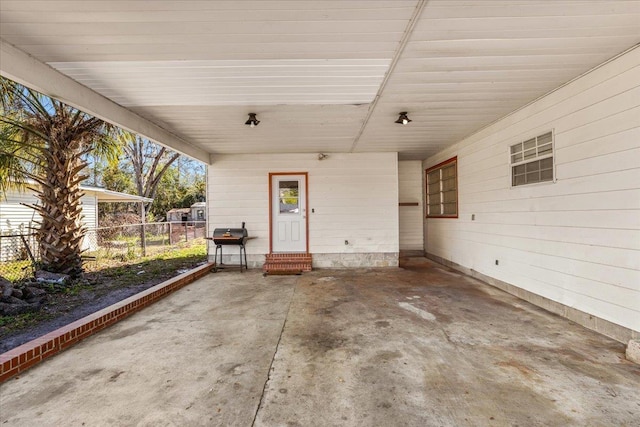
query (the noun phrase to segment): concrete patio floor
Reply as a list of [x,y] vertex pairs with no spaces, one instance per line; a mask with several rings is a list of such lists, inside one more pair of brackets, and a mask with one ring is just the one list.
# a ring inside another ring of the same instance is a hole
[[504,426],[611,426],[636,426],[640,417],[640,367],[625,360],[623,345],[442,266],[423,259],[404,269],[350,270],[319,270],[299,276],[262,276],[259,271],[226,271],[209,275],[0,386],[0,425],[78,426],[113,425],[163,426],[217,425],[230,426]]

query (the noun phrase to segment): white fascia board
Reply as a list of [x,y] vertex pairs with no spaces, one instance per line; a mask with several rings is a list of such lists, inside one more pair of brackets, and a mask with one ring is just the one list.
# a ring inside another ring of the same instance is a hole
[[210,165],[211,160],[210,153],[185,141],[154,123],[148,120],[81,84],[5,41],[0,38],[0,75],[10,79],[70,105],[83,111],[122,128],[141,135],[164,146]]
[[130,194],[109,190],[103,188],[95,187],[81,186],[81,189],[87,193],[94,193],[96,197],[98,202],[138,202],[151,203],[155,199]]
[[[103,188],[83,185],[80,185],[80,188],[83,192],[93,194],[97,198],[98,202],[141,202],[150,203],[154,201],[154,199],[136,195],[109,190]],[[32,194],[32,190],[28,189],[12,189],[8,190],[20,194]],[[39,184],[32,180],[28,180],[26,185],[33,186],[39,186]],[[0,198],[0,203],[3,201]]]

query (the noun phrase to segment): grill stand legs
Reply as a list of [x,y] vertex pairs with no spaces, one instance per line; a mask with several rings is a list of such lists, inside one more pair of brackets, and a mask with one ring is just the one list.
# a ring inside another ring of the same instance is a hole
[[[246,249],[244,244],[239,244],[240,265],[229,265],[223,264],[222,259],[222,245],[218,244],[215,249],[214,262],[215,263],[214,272],[216,272],[220,269],[223,269],[229,267],[240,267],[240,271],[242,272],[244,267],[245,270],[248,269],[247,258],[246,253]],[[218,260],[218,252],[219,254],[219,263]],[[242,262],[244,257],[244,263]],[[231,245],[225,245],[228,246],[233,246]]]

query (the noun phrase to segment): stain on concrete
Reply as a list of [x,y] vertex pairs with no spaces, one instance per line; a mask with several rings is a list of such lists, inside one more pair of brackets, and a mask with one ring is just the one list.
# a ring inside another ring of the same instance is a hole
[[88,369],[90,370],[82,371],[78,377],[76,377],[82,381],[88,381],[99,375],[103,372],[104,369]]
[[327,308],[322,308],[317,310],[316,309],[316,314],[322,315],[325,316],[329,316],[333,313],[331,309]]
[[386,321],[376,321],[375,324],[376,328],[386,328],[390,326],[390,322]]
[[113,331],[108,331],[110,339],[115,340],[125,338],[139,333],[144,331],[148,329],[148,325],[133,326],[135,327],[123,328],[117,329]]
[[126,372],[124,371],[119,371],[113,374],[109,377],[109,382],[113,382],[117,381],[118,377]]
[[535,371],[519,362],[512,360],[497,362],[494,365],[507,368],[512,368],[527,378],[531,378],[535,373]]
[[242,375],[245,371],[242,364],[236,363],[229,363],[225,364],[222,364],[217,367],[218,371],[227,374],[234,376]]
[[[28,394],[28,405],[32,405],[37,408],[38,406],[43,405],[51,400],[67,393],[73,392],[76,383],[72,380],[68,380],[66,381],[58,382],[51,384],[41,384],[37,389]],[[0,412],[2,414],[0,419],[5,419],[10,413],[5,412],[6,408]],[[23,404],[27,404],[27,400],[23,400]],[[0,404],[0,408],[4,407]]]
[[401,352],[396,350],[397,351],[384,351],[378,352],[375,356],[373,360],[377,363],[382,362],[386,362],[392,360],[401,358],[403,355]]
[[348,338],[326,331],[318,331],[305,336],[302,339],[304,347],[312,353],[322,352],[322,353],[341,348],[348,342]]

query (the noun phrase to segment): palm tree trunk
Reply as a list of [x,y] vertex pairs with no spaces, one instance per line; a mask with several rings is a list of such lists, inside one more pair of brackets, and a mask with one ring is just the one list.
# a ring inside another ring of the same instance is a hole
[[40,226],[36,233],[39,243],[41,260],[44,270],[76,276],[82,274],[81,244],[86,231],[82,221],[82,206],[81,199],[84,194],[80,187],[80,183],[86,176],[78,174],[86,165],[74,148],[74,145],[56,139],[50,141],[51,146],[47,153],[49,157],[48,168],[46,172],[46,180],[36,192],[41,204],[34,207],[41,216]]

